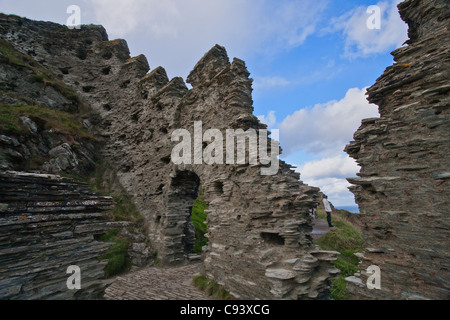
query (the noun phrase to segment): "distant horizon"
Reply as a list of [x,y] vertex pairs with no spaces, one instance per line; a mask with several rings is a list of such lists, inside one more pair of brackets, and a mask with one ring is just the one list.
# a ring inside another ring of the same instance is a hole
[[348,211],[352,213],[360,213],[358,204],[353,206],[337,206],[334,208]]

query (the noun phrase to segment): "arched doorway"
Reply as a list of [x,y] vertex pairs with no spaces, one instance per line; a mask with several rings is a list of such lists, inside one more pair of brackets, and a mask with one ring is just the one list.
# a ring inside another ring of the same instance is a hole
[[200,184],[200,178],[193,171],[179,171],[171,181],[171,186],[168,195],[168,216],[165,235],[170,237],[170,241],[166,242],[170,245],[174,261],[172,262],[179,263],[184,262],[189,255],[194,254],[194,246],[196,238],[194,225],[191,220],[191,216],[194,203],[199,194]]

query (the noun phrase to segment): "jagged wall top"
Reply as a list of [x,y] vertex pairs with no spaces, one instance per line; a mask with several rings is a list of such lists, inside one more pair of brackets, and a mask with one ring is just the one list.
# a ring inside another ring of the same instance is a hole
[[445,32],[448,27],[449,11],[449,1],[445,0],[408,0],[403,2],[398,5],[400,14],[403,20],[408,24],[409,28],[408,34],[409,36],[408,45],[418,40],[418,39],[427,37],[427,35],[437,35]]
[[219,72],[225,68],[230,65],[229,59],[226,51],[224,47],[216,45],[211,49],[210,49],[196,65],[188,76],[187,81],[189,83],[194,87],[210,82]]

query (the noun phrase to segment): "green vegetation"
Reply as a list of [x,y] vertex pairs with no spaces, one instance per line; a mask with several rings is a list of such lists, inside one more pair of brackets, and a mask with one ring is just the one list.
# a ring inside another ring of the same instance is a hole
[[[348,300],[349,296],[347,291],[345,278],[351,276],[357,271],[359,260],[354,254],[363,251],[363,239],[362,234],[358,227],[351,223],[339,212],[335,211],[332,215],[332,222],[335,227],[328,232],[317,241],[322,250],[330,250],[339,252],[340,254],[338,258],[334,263],[335,265],[341,272],[338,278],[333,281],[331,291],[331,297],[335,300]],[[319,206],[318,213],[320,218],[326,220],[326,213]]]
[[208,239],[204,236],[207,232],[207,228],[206,221],[207,214],[205,211],[208,207],[204,200],[204,191],[200,189],[198,197],[194,202],[191,216],[191,220],[194,226],[195,230],[195,238],[196,240],[194,246],[194,252],[198,254],[202,253],[202,247],[208,243]]
[[212,297],[218,300],[231,300],[231,295],[221,286],[216,282],[214,280],[210,280],[205,277],[205,276],[200,275],[193,277],[193,284],[200,290],[204,292],[210,297]]
[[143,220],[142,216],[138,212],[130,196],[123,190],[119,196],[113,196],[113,199],[115,208],[113,214],[114,219],[118,221],[131,221],[136,224],[140,224]]
[[31,98],[26,97],[20,94],[13,91],[9,91],[1,90],[0,88],[0,95],[10,97],[20,101],[24,104],[29,105],[40,105],[37,101]]
[[[144,232],[145,226],[144,219],[137,210],[131,198],[120,184],[112,167],[104,161],[98,161],[90,176],[78,177],[71,174],[62,174],[62,176],[73,179],[76,181],[87,183],[92,191],[104,196],[111,196],[113,200],[114,206],[113,210],[108,212],[109,218],[115,221],[127,221],[132,222],[134,226],[132,229],[140,229]],[[111,230],[97,239],[101,241],[114,243],[109,249],[107,253],[99,257],[100,260],[106,259],[108,262],[104,269],[106,277],[110,277],[121,273],[129,269],[131,265],[128,255],[128,248],[132,240],[125,235],[120,234],[120,230]],[[160,262],[156,258],[157,254],[156,250],[153,254],[155,258],[155,266]]]
[[112,218],[116,221],[128,221],[133,222],[134,225],[144,227],[144,219],[138,211],[133,202],[131,197],[127,193],[125,189],[119,183],[112,167],[108,164],[102,161],[101,161],[96,164],[95,172],[95,176],[88,180],[90,187],[93,191],[105,196],[112,196],[114,204],[114,209],[112,213]]
[[[39,104],[32,99],[21,96],[14,92],[2,90],[0,93],[20,100],[24,102],[23,104],[0,104],[0,132],[7,134],[27,134],[27,130],[20,121],[18,117],[25,116],[34,118],[35,122],[43,123],[46,129],[52,128],[57,131],[69,135],[75,135],[84,138],[92,138],[84,129],[81,123],[76,116],[70,113],[57,110],[53,110]],[[39,64],[33,58],[18,51],[7,41],[0,39],[0,60],[19,69],[27,69],[32,71],[31,81],[36,83],[41,83],[45,86],[51,86],[69,100],[78,106],[81,104],[78,95],[70,88],[55,77],[50,71]]]
[[[81,119],[88,116],[91,123],[95,126],[101,122],[101,116],[89,110],[83,110],[84,106],[76,92],[56,77],[51,71],[40,64],[31,56],[18,51],[7,41],[0,39],[0,63],[6,65],[11,69],[17,70],[20,75],[26,77],[27,82],[34,84],[30,87],[32,91],[39,87],[39,91],[50,87],[70,101],[63,106],[70,112],[51,109],[30,98],[13,91],[7,86],[0,88],[0,95],[10,97],[19,102],[14,104],[0,104],[0,134],[10,135],[28,140],[32,138],[29,130],[19,118],[24,116],[29,118],[42,130],[49,130],[64,135],[71,144],[74,151],[80,146],[76,141],[80,139],[94,139],[83,126]],[[138,212],[131,198],[117,180],[114,170],[108,165],[102,162],[98,162],[94,171],[78,173],[61,173],[62,176],[81,182],[87,182],[93,191],[106,196],[112,196],[114,204],[114,209],[107,213],[114,221],[129,221],[139,228],[145,228],[144,219]],[[113,230],[95,239],[113,243],[107,253],[98,258],[108,260],[105,270],[105,276],[109,277],[125,271],[130,265],[127,251],[131,240],[118,230]],[[37,169],[47,160],[44,155],[32,154],[25,164],[25,168],[29,170]]]
[[13,134],[19,133],[23,131],[25,131],[25,127],[20,123],[19,122],[17,116],[12,112],[9,111],[7,107],[5,109],[5,105],[1,104],[0,107],[0,132],[6,134],[12,133]]
[[28,130],[19,119],[20,117],[24,116],[28,117],[38,124],[42,125],[44,130],[52,129],[65,135],[76,136],[83,138],[92,138],[79,121],[76,115],[61,111],[47,108],[47,107],[37,105],[15,104],[0,104],[0,133],[4,134],[23,135],[29,134]]
[[50,71],[39,64],[33,58],[18,51],[9,43],[1,38],[0,40],[0,54],[1,60],[18,68],[24,68],[33,71],[32,81],[42,83],[46,86],[50,86],[59,92],[69,100],[78,105],[82,103],[75,91],[57,79]]
[[114,242],[115,244],[110,247],[107,253],[100,257],[100,259],[107,259],[108,262],[104,269],[106,277],[110,277],[118,274],[128,269],[131,265],[130,261],[127,258],[127,249],[129,245],[129,239],[120,236],[119,230],[112,230],[107,233],[101,237],[101,240],[105,242]]
[[39,170],[44,163],[45,163],[47,159],[41,155],[37,154],[32,154],[29,159],[26,160],[24,164],[25,171],[28,171]]
[[8,64],[33,70],[36,75],[43,75],[45,72],[47,77],[52,76],[47,70],[47,74],[44,70],[40,70],[41,68],[35,60],[29,56],[22,53],[18,51],[7,41],[3,39],[0,39],[0,52],[2,56],[2,60]]
[[[115,221],[130,221],[137,228],[145,229],[144,218],[140,215],[131,198],[120,184],[112,167],[106,163],[101,161],[96,164],[94,175],[88,179],[88,184],[93,191],[106,196],[112,196],[114,204],[114,208],[111,213],[111,218]],[[128,237],[120,234],[118,230],[113,230],[103,235],[101,240],[107,242],[114,242],[115,244],[111,246],[106,254],[100,257],[102,259],[107,259],[108,263],[105,268],[105,277],[111,277],[129,269],[131,263],[128,257],[128,248],[131,241]],[[154,252],[155,258],[158,253]]]

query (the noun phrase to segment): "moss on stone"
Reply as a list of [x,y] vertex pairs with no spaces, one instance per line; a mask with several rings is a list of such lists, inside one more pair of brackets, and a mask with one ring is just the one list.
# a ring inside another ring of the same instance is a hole
[[193,285],[195,286],[200,290],[210,297],[220,300],[231,300],[231,295],[220,285],[215,281],[209,279],[202,275],[198,275],[193,278]]
[[65,135],[76,136],[83,138],[91,139],[92,137],[84,128],[76,115],[66,112],[47,108],[41,105],[13,104],[0,104],[0,134],[27,135],[30,133],[20,120],[20,117],[24,116],[42,124],[44,130],[52,130]]
[[128,269],[131,265],[127,255],[128,248],[130,241],[128,238],[120,236],[119,230],[115,229],[108,232],[100,238],[105,242],[113,242],[114,244],[108,249],[107,253],[101,256],[100,259],[107,259],[108,262],[104,269],[106,277],[110,277],[119,274],[124,271]]
[[81,105],[81,100],[75,91],[55,77],[50,70],[47,69],[38,63],[31,57],[20,52],[14,48],[11,44],[0,38],[0,54],[2,58],[2,61],[19,68],[24,68],[33,71],[32,81],[42,83],[46,86],[50,86],[60,93],[66,98],[78,106]]
[[194,202],[191,216],[191,220],[194,226],[195,232],[195,237],[194,252],[198,254],[202,253],[202,247],[208,243],[208,238],[204,237],[207,231],[206,219],[207,215],[205,211],[208,207],[204,199],[204,191],[200,189],[198,197]]

